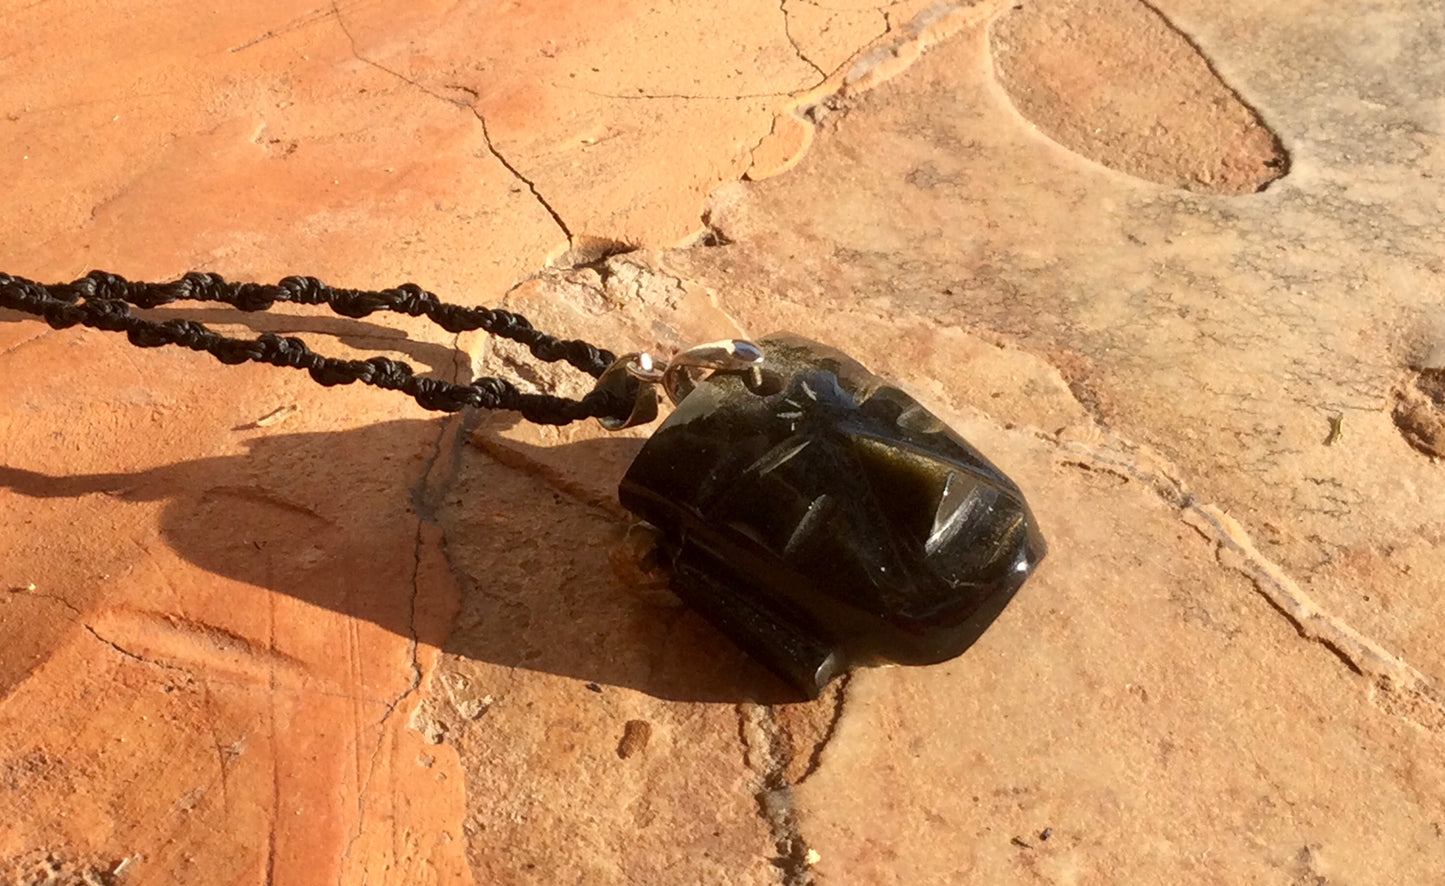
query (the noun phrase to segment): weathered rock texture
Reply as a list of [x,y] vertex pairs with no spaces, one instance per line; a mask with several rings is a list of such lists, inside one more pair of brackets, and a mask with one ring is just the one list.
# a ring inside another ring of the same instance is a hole
[[[117,337],[0,314],[0,857],[5,882],[806,883],[1431,882],[1445,866],[1445,554],[1440,440],[1445,317],[1445,57],[1439,4],[1045,2],[874,6],[789,0],[780,6],[257,5],[213,12],[156,3],[123,15],[102,4],[17,6],[0,92],[0,269],[65,280],[95,265],[146,278],[200,268],[257,280],[306,271],[348,286],[416,281],[454,301],[502,303],[550,331],[626,350],[789,328],[834,343],[913,390],[1021,483],[1051,544],[1050,557],[982,641],[959,660],[932,668],[861,671],[804,705],[676,601],[612,490],[646,431],[535,428],[499,415],[438,418],[381,391],[315,388],[303,374],[130,347]],[[449,336],[416,320],[170,309],[239,334],[285,329],[336,355],[388,354],[445,379],[493,373],[575,395],[585,380],[477,335]]]
[[1139,0],[1068,0],[1015,5],[994,23],[991,43],[996,76],[1022,114],[1066,147],[1111,168],[1158,183],[1194,191],[1235,194],[1257,191],[1287,171],[1287,155],[1273,134],[1250,107],[1212,71],[1208,59],[1159,13]]

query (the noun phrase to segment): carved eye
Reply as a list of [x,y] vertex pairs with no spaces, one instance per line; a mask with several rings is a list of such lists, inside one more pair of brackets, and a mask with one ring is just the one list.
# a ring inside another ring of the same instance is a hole
[[874,497],[882,521],[908,547],[921,564],[951,588],[986,585],[1011,571],[1025,533],[1025,513],[1016,489],[1000,488],[991,474],[981,475],[955,460],[943,459],[897,441],[855,434],[850,441]]

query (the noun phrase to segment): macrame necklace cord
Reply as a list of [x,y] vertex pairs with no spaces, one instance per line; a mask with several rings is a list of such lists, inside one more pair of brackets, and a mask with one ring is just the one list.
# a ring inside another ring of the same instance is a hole
[[78,325],[105,331],[123,332],[138,348],[177,345],[209,353],[225,365],[255,362],[307,370],[315,381],[326,386],[357,383],[404,392],[425,409],[452,413],[468,407],[519,412],[528,422],[561,426],[590,417],[612,422],[624,420],[634,409],[625,391],[599,388],[578,400],[544,394],[526,393],[504,378],[486,377],[465,385],[418,376],[408,363],[378,356],[363,360],[345,360],[318,355],[299,339],[265,332],[253,339],[231,338],[212,331],[200,322],[184,319],[150,320],[136,315],[131,307],[150,309],[178,301],[222,302],[246,313],[265,311],[278,302],[326,306],[341,316],[360,319],[381,310],[426,317],[450,333],[479,330],[526,345],[533,357],[546,362],[563,361],[598,379],[616,362],[616,355],[580,340],[562,340],[536,330],[523,316],[500,309],[472,308],[446,303],[415,284],[374,291],[333,288],[312,277],[289,276],[275,285],[231,282],[215,274],[192,272],[170,283],[134,282],[110,273],[94,271],[72,283],[47,285],[0,272],[0,306],[41,317],[56,330]]

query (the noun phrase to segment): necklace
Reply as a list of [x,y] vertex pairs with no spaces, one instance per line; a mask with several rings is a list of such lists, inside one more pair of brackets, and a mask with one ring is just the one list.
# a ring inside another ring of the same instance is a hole
[[[855,664],[932,664],[959,656],[988,628],[1047,551],[1019,487],[911,396],[839,351],[795,335],[715,342],[684,350],[665,362],[639,351],[619,356],[585,342],[548,336],[511,311],[451,305],[413,284],[377,291],[336,289],[310,277],[288,277],[273,285],[229,282],[215,274],[191,273],[171,283],[144,283],[97,271],[71,283],[47,285],[0,272],[0,306],[39,316],[56,329],[78,325],[125,334],[136,347],[176,345],[207,352],[225,364],[257,362],[304,370],[326,386],[359,382],[405,393],[428,410],[454,412],[467,408],[513,410],[534,423],[561,425],[593,417],[611,431],[656,420],[660,390],[675,406],[629,466],[618,491],[623,506],[659,530],[676,594],[753,656],[810,698]],[[246,312],[265,311],[277,302],[327,306],[340,315],[359,319],[381,310],[426,317],[452,333],[479,329],[524,344],[539,361],[564,361],[597,380],[592,391],[579,399],[524,392],[507,379],[487,377],[465,385],[416,376],[410,365],[384,357],[345,361],[317,354],[299,339],[266,333],[251,339],[230,338],[184,318],[152,321],[132,312],[178,301],[221,302]]]

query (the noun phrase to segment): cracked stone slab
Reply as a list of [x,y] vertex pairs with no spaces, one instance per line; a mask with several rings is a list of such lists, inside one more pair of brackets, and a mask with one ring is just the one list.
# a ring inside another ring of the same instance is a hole
[[[6,197],[12,244],[27,246],[7,269],[32,276],[75,275],[104,255],[113,269],[136,277],[165,276],[197,267],[265,278],[302,270],[338,280],[378,272],[484,293],[506,285],[560,251],[573,234],[670,244],[696,232],[699,205],[711,188],[742,175],[755,163],[751,151],[792,103],[840,74],[839,68],[925,4],[912,0],[860,9],[878,25],[844,26],[837,12],[821,18],[788,12],[771,0],[720,10],[685,4],[590,5],[560,0],[523,6],[423,3],[400,8],[343,2],[320,6],[285,0],[271,1],[179,23],[167,6],[148,6],[123,16],[95,4],[15,10],[14,76],[0,90],[0,169],[12,184]],[[51,44],[68,46],[66,64],[56,63]],[[458,260],[480,245],[487,260]]]
[[[863,671],[813,705],[778,705],[770,678],[675,600],[611,489],[639,439],[469,420],[438,422],[378,391],[319,391],[296,375],[129,347],[103,334],[0,321],[0,538],[0,676],[0,858],[178,882],[556,881],[863,882],[1048,882],[1317,880],[1426,882],[1440,867],[1440,526],[1438,465],[1402,434],[1395,406],[1430,364],[1441,297],[1439,23],[1429,10],[1170,2],[1156,10],[1274,130],[1293,163],[1264,193],[1232,198],[1176,191],[1105,169],[1035,132],[993,78],[986,20],[1008,4],[757,3],[735,55],[715,51],[695,70],[640,39],[705,12],[519,6],[475,55],[477,6],[268,5],[226,11],[182,40],[144,15],[129,23],[89,7],[21,9],[20,76],[0,88],[9,245],[0,267],[54,279],[99,263],[141,277],[201,267],[255,279],[306,270],[349,283],[415,278],[454,299],[491,300],[554,255],[566,232],[666,244],[695,224],[700,193],[749,169],[792,172],[717,195],[706,248],[616,256],[523,279],[504,299],[550,329],[650,349],[786,326],[831,341],[916,391],[1023,483],[1055,548],[1044,568],[970,655],[940,668]],[[235,326],[337,336],[334,353],[393,353],[449,379],[487,370],[575,394],[579,382],[473,338],[452,339],[411,321],[358,323],[283,312]],[[877,12],[886,29],[871,47],[825,42]],[[114,67],[124,46],[130,87],[96,89],[85,73]],[[49,41],[93,31],[60,66]],[[587,89],[547,88],[574,71]],[[731,58],[767,62],[730,75]]]

